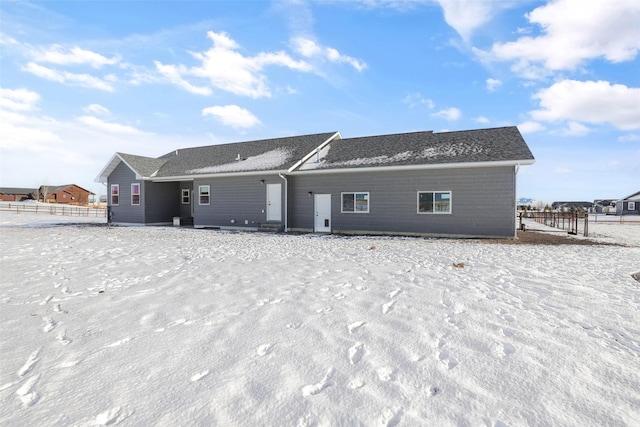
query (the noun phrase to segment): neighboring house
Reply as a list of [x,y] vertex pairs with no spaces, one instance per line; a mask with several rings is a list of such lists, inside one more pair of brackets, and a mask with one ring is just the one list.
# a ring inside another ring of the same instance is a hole
[[85,206],[89,204],[89,196],[95,194],[87,190],[74,184],[69,184],[65,185],[55,186],[44,185],[40,187],[39,191],[45,202],[63,204],[69,204]]
[[616,215],[640,215],[640,190],[616,202]]
[[180,217],[182,223],[193,223],[196,228],[211,228],[257,230],[267,227],[289,231],[359,234],[386,234],[473,237],[514,237],[516,228],[516,176],[520,166],[534,164],[534,158],[516,127],[436,133],[422,132],[345,139],[337,132],[180,149],[157,158],[116,153],[95,180],[107,184],[111,221],[122,224],[168,224]]
[[615,199],[596,199],[593,203],[593,213],[602,214],[615,214],[616,204]]
[[16,201],[33,200],[37,199],[38,189],[26,188],[0,188],[0,201]]
[[559,211],[563,210],[568,211],[572,208],[578,209],[582,208],[583,210],[588,212],[592,209],[594,205],[592,202],[580,201],[554,201],[551,206],[553,210],[557,210]]

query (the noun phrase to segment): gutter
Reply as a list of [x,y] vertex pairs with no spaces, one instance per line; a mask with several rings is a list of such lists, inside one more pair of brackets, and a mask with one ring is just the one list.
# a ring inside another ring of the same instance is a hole
[[284,231],[287,232],[289,231],[288,226],[288,181],[286,177],[282,173],[278,173],[279,177],[283,179],[285,183],[284,188],[285,197],[284,198]]

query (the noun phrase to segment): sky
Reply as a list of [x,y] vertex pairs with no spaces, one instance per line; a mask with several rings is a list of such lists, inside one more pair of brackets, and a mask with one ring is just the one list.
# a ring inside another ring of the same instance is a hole
[[640,191],[640,1],[628,0],[485,1],[481,0],[225,1],[1,1],[0,10],[0,187],[76,184],[99,195],[107,193],[105,185],[94,180],[116,152],[156,157],[179,148],[316,133],[339,131],[344,138],[430,130],[439,132],[518,125],[537,162],[519,170],[517,196],[538,201],[616,199]]

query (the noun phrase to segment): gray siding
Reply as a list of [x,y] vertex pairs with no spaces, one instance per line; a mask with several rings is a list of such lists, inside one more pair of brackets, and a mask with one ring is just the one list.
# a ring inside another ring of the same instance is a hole
[[[314,198],[308,194],[332,194],[332,231],[337,232],[390,233],[510,237],[515,235],[515,186],[514,167],[488,167],[396,172],[390,171],[297,175],[290,178],[289,228],[313,231],[314,223]],[[417,191],[452,191],[452,214],[417,214]],[[341,192],[369,192],[369,213],[341,213]]]
[[[254,175],[250,176],[204,179],[195,180],[193,184],[194,210],[194,226],[199,227],[227,227],[256,228],[266,222],[266,184],[282,184],[282,224],[284,220],[284,195],[285,183],[278,175]],[[199,205],[198,187],[201,185],[210,185],[210,205]]]
[[145,223],[149,224],[172,223],[173,217],[180,216],[180,187],[178,182],[157,183],[146,181],[143,186],[142,193],[143,201],[145,208]]
[[[144,204],[145,196],[143,180],[136,180],[135,173],[122,162],[120,163],[109,176],[107,190],[108,204],[111,210],[113,222],[120,223],[136,223],[145,224],[145,211]],[[141,202],[139,206],[131,206],[131,183],[138,182],[141,184]],[[111,184],[119,184],[119,206],[111,206]]]

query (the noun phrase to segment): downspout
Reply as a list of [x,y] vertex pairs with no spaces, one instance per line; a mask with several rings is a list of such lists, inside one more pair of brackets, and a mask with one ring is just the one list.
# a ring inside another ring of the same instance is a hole
[[[517,213],[517,175],[519,171],[520,164],[518,163],[517,162],[514,168],[514,184],[513,182],[514,188],[514,213],[518,214]],[[515,227],[514,228],[514,238],[517,238],[517,234],[518,224],[517,220],[514,218]]]
[[284,194],[285,192],[284,203],[284,231],[287,232],[289,231],[288,226],[288,182],[286,176],[285,176],[281,173],[277,174],[284,180],[285,185]]

